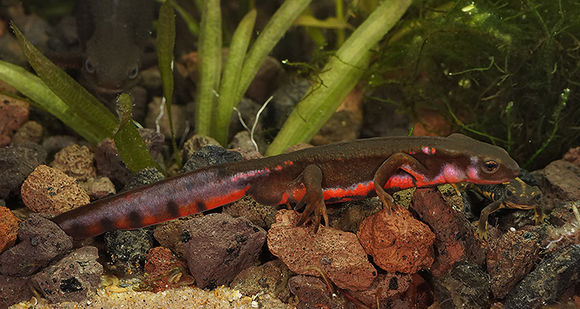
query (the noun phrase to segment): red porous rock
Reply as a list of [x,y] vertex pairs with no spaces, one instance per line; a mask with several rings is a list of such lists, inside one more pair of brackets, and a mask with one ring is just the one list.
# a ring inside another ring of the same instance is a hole
[[157,247],[150,249],[146,257],[145,270],[146,271],[145,284],[154,292],[163,291],[172,288],[193,284],[194,282],[193,278],[189,275],[186,263],[183,261],[178,259],[169,249],[161,247]]
[[379,274],[374,282],[367,290],[361,291],[349,291],[350,296],[370,307],[376,306],[377,301],[381,304],[386,304],[390,302],[394,299],[400,298],[409,288],[412,282],[412,275],[408,274],[392,273],[388,273],[384,274]]
[[8,208],[4,207],[0,207],[0,253],[6,249],[14,244],[17,238],[18,230],[18,224],[19,220]]
[[430,270],[436,276],[441,276],[445,274],[458,262],[465,259],[470,261],[479,265],[483,265],[486,254],[485,248],[475,234],[474,228],[464,215],[446,203],[440,192],[437,188],[423,188],[415,191],[410,208],[418,217],[421,221],[426,223],[431,229],[435,235],[435,240],[434,244],[435,252],[435,260]]
[[368,260],[364,250],[358,241],[355,234],[321,226],[317,233],[314,233],[314,227],[296,226],[299,216],[298,212],[286,210],[280,210],[276,217],[276,221],[268,232],[268,247],[273,254],[279,258],[293,271],[300,274],[320,277],[322,273],[341,289],[358,290],[366,289],[371,285],[377,274],[376,270]]
[[94,163],[94,153],[86,146],[82,146],[75,144],[66,147],[56,153],[54,160],[50,163],[50,166],[63,172],[69,176],[79,180],[83,180],[83,181],[96,176],[96,169]]
[[29,103],[25,101],[17,99],[0,94],[0,147],[3,147],[7,145],[11,142],[11,138],[16,131],[22,124],[28,120],[29,114]]
[[430,267],[433,262],[433,256],[432,247],[435,237],[428,226],[414,218],[409,211],[404,208],[400,207],[397,211],[390,214],[386,209],[382,210],[375,214],[365,219],[361,223],[357,234],[361,243],[369,255],[373,256],[373,261],[380,267],[389,272],[414,273],[422,269]]
[[34,212],[38,212],[50,216],[55,216],[75,208],[88,204],[90,201],[88,194],[79,186],[75,180],[58,170],[45,165],[40,165],[30,174],[24,182],[21,188],[21,193],[22,199],[25,205]]

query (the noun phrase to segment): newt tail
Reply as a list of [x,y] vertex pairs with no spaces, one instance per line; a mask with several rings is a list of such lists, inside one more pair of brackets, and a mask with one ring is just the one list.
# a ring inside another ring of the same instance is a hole
[[321,219],[327,224],[326,204],[378,196],[388,209],[394,209],[390,193],[407,188],[431,186],[447,183],[468,182],[479,184],[495,184],[508,182],[516,177],[519,171],[517,163],[501,148],[481,142],[459,134],[454,134],[448,137],[385,137],[314,147],[287,154],[260,159],[225,164],[197,170],[131,191],[100,200],[57,216],[54,220],[65,232],[76,239],[91,237],[116,229],[136,229],[219,207],[248,195],[260,203],[270,205],[295,204],[306,207],[298,224],[306,223],[312,216],[317,227]]

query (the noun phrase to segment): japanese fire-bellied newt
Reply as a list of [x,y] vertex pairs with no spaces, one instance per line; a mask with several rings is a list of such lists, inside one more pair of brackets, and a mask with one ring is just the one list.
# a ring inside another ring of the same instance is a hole
[[321,216],[327,224],[325,203],[335,203],[378,195],[388,209],[394,209],[391,196],[387,193],[411,187],[421,187],[465,181],[480,184],[496,184],[510,181],[518,175],[519,166],[502,148],[478,141],[460,134],[454,134],[448,137],[385,137],[314,147],[282,155],[246,161],[229,163],[197,170],[131,191],[100,200],[57,216],[54,220],[66,233],[77,239],[95,236],[110,230],[140,228],[215,208],[239,199],[247,194],[260,203],[274,205],[297,203],[298,207],[307,205],[298,223],[303,225],[314,213],[314,224],[319,225]]
[[482,239],[487,239],[487,230],[488,218],[491,213],[503,208],[528,210],[533,209],[535,213],[535,220],[537,225],[544,220],[543,208],[539,204],[542,197],[542,193],[538,186],[530,185],[517,176],[515,179],[506,184],[496,185],[476,185],[472,188],[483,197],[492,202],[484,208],[481,212],[478,223],[478,228],[477,233]]
[[84,60],[82,70],[82,75],[91,89],[103,93],[112,93],[116,94],[129,89],[136,84],[145,47],[153,25],[154,13],[154,0],[77,0],[77,25],[81,46],[84,52]]

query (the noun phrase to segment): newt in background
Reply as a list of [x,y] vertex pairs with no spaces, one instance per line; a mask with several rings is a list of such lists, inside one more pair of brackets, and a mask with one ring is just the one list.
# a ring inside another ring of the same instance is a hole
[[506,184],[494,185],[474,185],[471,189],[480,196],[492,202],[482,209],[478,222],[478,228],[477,233],[480,238],[487,239],[487,228],[489,215],[494,212],[501,209],[517,209],[528,210],[533,209],[535,213],[535,218],[536,224],[541,223],[545,217],[543,212],[543,208],[539,204],[542,197],[542,193],[538,186],[529,184],[518,177]]
[[316,228],[322,219],[328,225],[325,203],[334,203],[364,198],[377,195],[388,209],[397,211],[389,193],[406,188],[432,186],[446,183],[469,182],[479,184],[498,184],[513,180],[519,174],[519,166],[502,148],[478,141],[460,134],[453,134],[448,137],[383,137],[315,147],[277,156],[213,166],[197,170],[131,191],[100,200],[57,216],[54,220],[65,232],[76,239],[91,237],[116,229],[132,229],[144,227],[222,206],[239,199],[247,194],[261,204],[280,205],[290,203],[305,207],[298,224],[304,224],[313,217]]
[[87,85],[91,90],[106,94],[116,94],[127,91],[136,85],[143,60],[144,51],[151,34],[154,16],[154,2],[150,0],[77,0],[77,24],[81,48],[84,52],[84,58],[82,66],[82,75]]

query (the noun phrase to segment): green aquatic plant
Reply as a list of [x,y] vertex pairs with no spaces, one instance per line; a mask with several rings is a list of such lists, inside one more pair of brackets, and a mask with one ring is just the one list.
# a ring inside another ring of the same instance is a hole
[[16,25],[11,26],[23,52],[29,63],[38,75],[38,77],[15,65],[0,61],[0,78],[4,81],[32,99],[34,105],[43,109],[55,116],[69,126],[89,142],[96,144],[107,138],[114,138],[121,158],[132,158],[125,162],[128,168],[133,172],[148,166],[158,167],[144,146],[144,143],[130,117],[131,107],[130,99],[123,99],[120,121],[97,99],[65,72],[54,64],[29,42]]

